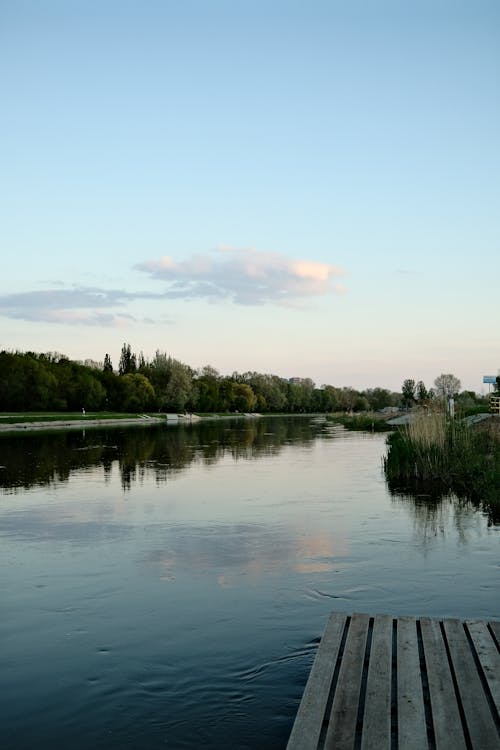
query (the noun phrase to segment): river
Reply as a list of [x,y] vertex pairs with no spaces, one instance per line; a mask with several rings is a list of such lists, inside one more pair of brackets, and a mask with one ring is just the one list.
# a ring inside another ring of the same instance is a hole
[[385,436],[350,432],[320,418],[264,418],[184,425],[36,434],[0,438],[0,692],[2,699],[0,742],[3,749],[70,747],[74,750],[184,748],[275,750],[284,748],[321,633],[330,611],[492,618],[499,618],[499,529],[486,514],[455,498],[405,497],[389,493],[381,468]]

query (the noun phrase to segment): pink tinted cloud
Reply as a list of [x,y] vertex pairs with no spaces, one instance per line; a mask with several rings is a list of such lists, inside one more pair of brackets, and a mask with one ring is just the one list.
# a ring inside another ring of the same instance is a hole
[[344,291],[335,280],[344,273],[340,268],[332,264],[311,260],[294,260],[276,252],[264,252],[246,248],[219,246],[212,253],[195,255],[187,260],[177,261],[169,256],[136,265],[136,269],[146,273],[152,278],[166,283],[165,297],[188,298],[206,298],[213,301],[228,299],[238,304],[249,305],[264,304],[295,305],[307,298],[335,293],[340,293]]

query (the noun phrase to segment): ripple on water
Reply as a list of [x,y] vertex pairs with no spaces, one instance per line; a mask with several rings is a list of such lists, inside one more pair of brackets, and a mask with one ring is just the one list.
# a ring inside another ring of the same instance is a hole
[[[0,573],[2,596],[0,639],[7,655],[0,677],[0,690],[5,704],[0,731],[2,749],[28,750],[35,746],[132,750],[142,748],[275,750],[284,746],[328,615],[332,610],[485,617],[497,609],[498,528],[488,526],[488,519],[451,500],[438,509],[425,499],[395,499],[387,492],[379,471],[385,437],[356,434],[299,419],[273,419],[230,426],[210,425],[93,434],[92,438],[38,436],[22,451],[14,438],[2,444],[13,460],[2,474]],[[98,458],[97,445],[111,447]],[[170,467],[175,467],[176,481],[171,483]]]

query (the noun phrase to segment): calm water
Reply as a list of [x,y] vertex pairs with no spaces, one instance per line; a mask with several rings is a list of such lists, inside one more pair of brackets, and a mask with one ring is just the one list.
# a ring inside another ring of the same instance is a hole
[[331,610],[482,617],[499,617],[499,530],[484,514],[450,497],[439,502],[389,495],[381,471],[385,437],[344,431],[320,420],[300,418],[213,423],[193,426],[61,433],[0,438],[0,688],[1,702],[0,743],[4,749],[69,747],[87,749],[223,748],[283,749],[326,618]]

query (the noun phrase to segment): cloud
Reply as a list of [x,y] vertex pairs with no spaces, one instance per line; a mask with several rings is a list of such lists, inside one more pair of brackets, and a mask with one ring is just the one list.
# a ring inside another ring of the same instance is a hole
[[[342,294],[345,290],[336,280],[342,273],[341,269],[331,264],[310,260],[289,259],[282,254],[223,246],[209,253],[195,255],[184,261],[177,261],[170,257],[138,264],[135,269],[147,274],[151,279],[164,283],[165,288],[156,292],[146,291],[132,291],[77,285],[66,287],[60,282],[53,280],[51,289],[43,289],[0,295],[0,315],[11,319],[78,326],[121,327],[137,322],[152,324],[156,322],[148,317],[139,319],[128,313],[128,305],[136,300],[203,299],[214,302],[226,300],[242,305],[276,304],[282,306],[299,307],[304,300],[333,293]],[[172,323],[171,318],[162,321]]]
[[185,261],[175,261],[172,257],[166,256],[160,259],[137,264],[134,268],[148,274],[152,279],[168,283],[163,296],[167,298],[203,298],[213,301],[227,299],[241,305],[274,304],[292,306],[299,304],[303,299],[333,293],[342,293],[345,289],[333,281],[343,274],[342,270],[334,265],[312,260],[294,260],[275,252],[263,252],[252,249],[235,248],[230,246],[220,246],[209,254],[198,254]]
[[38,322],[60,323],[72,325],[87,325],[105,327],[121,327],[136,319],[126,312],[119,313],[111,312],[109,308],[122,307],[134,299],[149,297],[157,298],[159,296],[146,293],[131,293],[121,290],[109,290],[92,287],[74,287],[66,289],[38,290],[28,292],[9,294],[0,296],[0,315],[10,318]]

